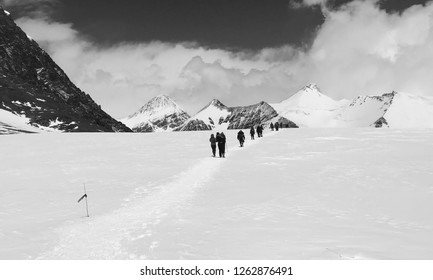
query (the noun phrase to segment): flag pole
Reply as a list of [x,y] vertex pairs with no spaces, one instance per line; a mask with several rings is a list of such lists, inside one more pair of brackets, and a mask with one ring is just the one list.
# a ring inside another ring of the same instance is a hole
[[86,205],[86,209],[87,217],[89,217],[88,205],[87,196],[86,190],[85,183],[83,184],[84,186],[85,199]]

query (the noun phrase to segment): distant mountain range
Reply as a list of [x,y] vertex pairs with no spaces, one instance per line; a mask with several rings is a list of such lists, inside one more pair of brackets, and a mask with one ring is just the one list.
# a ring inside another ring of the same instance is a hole
[[[0,110],[3,117],[0,121],[0,133],[13,133],[17,131],[43,131],[82,132],[123,132],[131,130],[122,123],[117,121],[103,111],[99,105],[95,103],[89,95],[83,92],[72,83],[63,71],[38,44],[25,34],[14,22],[9,14],[0,7]],[[19,123],[19,128],[15,127]],[[20,121],[17,117],[21,117]]]
[[[351,127],[380,127],[403,128],[433,128],[433,98],[394,92],[376,96],[359,96],[352,100],[341,100],[337,101],[323,94],[315,84],[309,84],[282,102],[270,104],[263,102],[249,106],[229,107],[215,99],[190,118],[186,118],[187,114],[182,110],[171,100],[168,107],[177,109],[171,111],[183,114],[181,118],[168,118],[164,118],[164,126],[157,129],[150,129],[149,131],[165,130],[176,131],[189,131],[204,130],[245,129],[262,124],[266,126],[273,122],[279,122],[285,127],[308,127],[312,128]],[[147,110],[151,111],[153,115],[165,115],[154,112],[160,110],[164,113],[169,108],[159,107],[150,107],[145,105],[146,110],[141,110],[141,114],[148,116]],[[137,117],[137,113],[132,116]]]

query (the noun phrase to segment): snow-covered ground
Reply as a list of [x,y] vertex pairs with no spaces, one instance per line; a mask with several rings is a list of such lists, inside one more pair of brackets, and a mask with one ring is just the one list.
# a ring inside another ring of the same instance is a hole
[[[265,137],[254,141],[248,139],[244,148],[239,148],[235,135],[237,131],[227,131],[228,153],[226,159],[212,158],[208,139],[211,132],[185,132],[162,134],[21,134],[0,136],[0,259],[369,259],[433,259],[433,253],[433,163],[433,130],[349,129],[286,129],[278,132],[265,131]],[[76,203],[83,193],[84,182],[88,193],[90,218],[85,217],[85,202]]]

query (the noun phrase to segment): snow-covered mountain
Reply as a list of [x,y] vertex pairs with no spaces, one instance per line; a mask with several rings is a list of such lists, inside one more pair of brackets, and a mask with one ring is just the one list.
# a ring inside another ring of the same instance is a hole
[[381,118],[386,122],[378,122],[374,125],[379,126],[384,125],[393,128],[433,128],[433,97],[419,96],[403,93],[395,93],[389,94],[393,98],[389,101],[390,105]]
[[346,100],[336,101],[320,92],[317,86],[312,84],[305,87],[289,98],[279,103],[271,104],[276,110],[280,116],[287,118],[302,127],[381,127],[404,128],[433,128],[433,98],[394,92],[376,96],[359,96],[350,101]]
[[[0,7],[0,109],[10,112],[35,127],[46,130],[54,130],[69,132],[130,131],[125,125],[115,120],[101,109],[99,105],[95,103],[89,95],[83,92],[72,83],[63,71],[40,46],[17,26],[9,14]],[[5,132],[7,126],[9,131],[28,131],[9,123],[13,118],[0,119]]]
[[189,118],[189,115],[173,100],[169,97],[164,95],[160,95],[153,98],[140,109],[140,110],[126,118],[121,120],[119,120],[135,132],[143,132],[166,131],[171,131],[172,129],[181,125]]
[[195,115],[188,119],[184,124],[174,130],[179,131],[187,131],[206,130],[210,130],[218,128],[227,129],[228,124],[223,121],[231,114],[230,108],[226,106],[217,99],[213,99],[210,103],[203,108]]
[[333,119],[335,116],[348,102],[347,100],[336,101],[322,93],[318,87],[314,84],[310,84],[300,90],[289,98],[279,103],[269,104],[277,111],[279,115],[286,118],[303,127],[324,127],[333,126]]
[[384,94],[380,96],[360,96],[356,98],[349,104],[342,109],[335,117],[335,126],[340,127],[367,127],[371,126],[378,127],[403,128],[433,128],[433,97],[418,96],[406,93],[396,92]]
[[387,111],[390,107],[396,94],[397,93],[391,93],[378,96],[359,96],[354,99],[340,110],[334,117],[334,125],[338,127],[368,127],[373,125],[384,116]]
[[217,129],[246,129],[259,124],[265,124],[276,118],[279,114],[267,103],[262,101],[260,103],[248,106],[228,107],[223,104],[218,100],[214,99],[206,106],[195,115],[188,120],[181,126],[174,130],[181,131],[208,130]]

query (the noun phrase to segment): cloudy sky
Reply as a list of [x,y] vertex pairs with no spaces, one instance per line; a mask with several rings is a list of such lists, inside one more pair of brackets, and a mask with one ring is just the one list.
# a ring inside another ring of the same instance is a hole
[[80,88],[88,93],[109,113],[118,118],[131,114],[151,98],[159,94],[170,95],[192,115],[215,97],[229,106],[252,104],[261,101],[276,102],[287,98],[308,83],[316,83],[324,93],[335,99],[350,98],[358,95],[380,94],[394,90],[421,95],[433,95],[432,67],[433,63],[433,2],[425,0],[190,0],[0,0],[3,6],[11,12],[18,25],[51,54],[54,59]]

